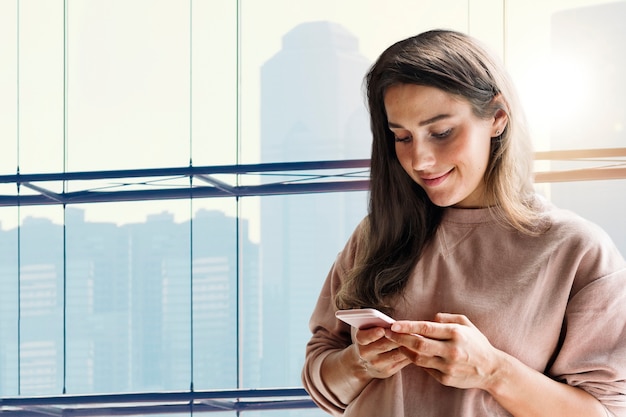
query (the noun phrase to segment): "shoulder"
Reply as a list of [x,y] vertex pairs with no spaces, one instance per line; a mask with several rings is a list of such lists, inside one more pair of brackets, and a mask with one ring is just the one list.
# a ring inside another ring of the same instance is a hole
[[560,208],[544,199],[540,199],[538,202],[541,211],[550,226],[546,232],[546,236],[566,243],[592,247],[595,246],[614,246],[613,242],[606,231],[593,222],[585,218],[570,210]]
[[575,274],[577,282],[574,287],[581,287],[594,280],[609,275],[626,267],[626,263],[621,253],[607,232],[595,223],[582,217],[571,210],[561,209],[546,201],[542,201],[543,211],[550,225],[549,229],[537,238],[545,243],[550,252],[548,255],[552,262],[560,265],[565,271],[569,267],[575,268]]

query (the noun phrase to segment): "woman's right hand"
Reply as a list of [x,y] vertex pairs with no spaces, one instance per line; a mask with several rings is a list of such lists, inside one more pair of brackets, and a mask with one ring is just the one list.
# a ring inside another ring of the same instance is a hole
[[399,372],[402,368],[412,362],[398,350],[398,344],[385,337],[385,328],[373,328],[365,330],[353,330],[352,344],[344,349],[335,351],[326,356],[321,366],[321,375],[325,385],[330,389],[342,404],[349,404],[374,378],[381,379],[387,378]]
[[385,330],[379,327],[355,331],[354,338],[355,343],[352,346],[365,373],[368,377],[382,379],[387,378],[397,373],[411,362],[409,358],[399,351],[399,345],[385,337]]

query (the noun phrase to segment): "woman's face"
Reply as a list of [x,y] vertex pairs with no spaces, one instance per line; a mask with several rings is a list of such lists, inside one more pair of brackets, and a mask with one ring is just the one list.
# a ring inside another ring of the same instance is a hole
[[410,84],[397,84],[388,88],[384,97],[384,102],[390,130],[394,133],[396,155],[402,167],[415,182],[422,187],[435,205],[442,207],[453,206],[467,208],[485,207],[493,203],[485,200],[483,178],[489,162],[491,138],[502,132],[506,124],[506,114],[500,110],[491,119],[483,119],[476,117],[468,101],[433,87]]

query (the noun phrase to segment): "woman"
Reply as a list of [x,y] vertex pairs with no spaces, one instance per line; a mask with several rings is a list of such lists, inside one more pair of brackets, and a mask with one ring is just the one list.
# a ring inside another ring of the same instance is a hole
[[[533,193],[532,155],[523,115],[506,73],[474,39],[455,31],[429,31],[390,46],[370,69],[366,81],[373,139],[369,212],[337,258],[325,282],[310,323],[312,337],[307,346],[303,377],[304,386],[319,406],[330,414],[349,416],[463,417],[494,416],[626,416],[626,263],[604,231],[573,214],[556,208]],[[398,320],[391,328],[354,329],[334,317],[338,309],[376,307]]]

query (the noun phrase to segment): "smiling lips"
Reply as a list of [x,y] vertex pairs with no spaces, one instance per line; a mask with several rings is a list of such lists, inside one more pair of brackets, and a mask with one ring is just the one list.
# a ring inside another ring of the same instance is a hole
[[424,185],[431,187],[437,186],[438,185],[445,181],[450,175],[453,170],[453,169],[440,176],[428,178],[421,177],[421,179],[424,183]]

